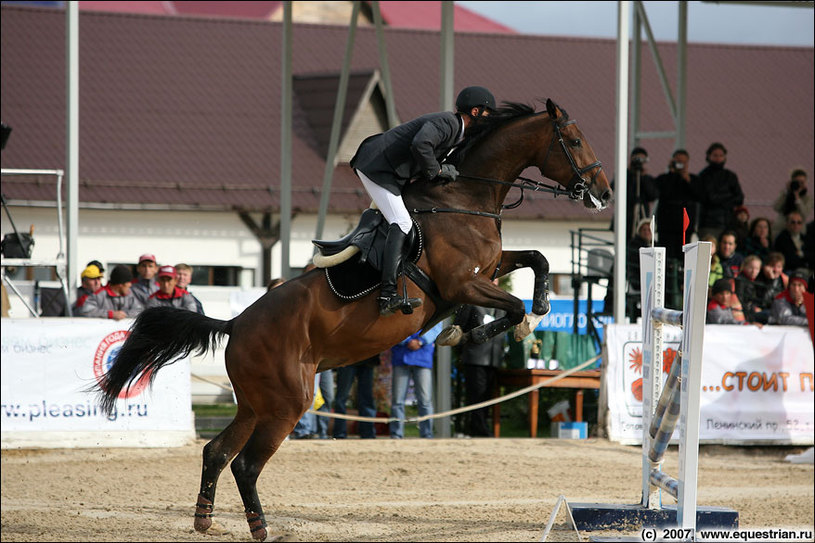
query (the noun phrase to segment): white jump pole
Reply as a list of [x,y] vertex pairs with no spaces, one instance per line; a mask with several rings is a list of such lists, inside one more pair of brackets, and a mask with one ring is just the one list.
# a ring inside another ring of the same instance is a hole
[[[643,392],[642,491],[640,503],[632,505],[593,503],[572,503],[570,509],[577,529],[586,531],[616,529],[629,530],[635,527],[674,527],[686,530],[690,538],[694,538],[697,522],[705,528],[738,529],[738,511],[720,507],[697,507],[698,462],[702,361],[709,272],[712,243],[696,242],[684,246],[683,311],[664,308],[665,270],[665,248],[640,248],[641,268],[641,290],[643,338]],[[662,380],[663,355],[662,334],[663,324],[682,325],[683,331],[679,355],[674,361],[663,391]],[[676,479],[661,471],[662,460],[678,421],[680,425],[679,446],[679,473]],[[677,500],[677,506],[662,506],[660,491],[666,491]]]
[[[702,358],[711,246],[710,242],[697,242],[682,247],[685,254],[683,311],[664,309],[665,248],[645,248],[640,250],[643,319],[643,407],[642,506],[651,509],[661,509],[660,489],[667,491],[677,499],[677,527],[696,529],[696,502]],[[682,323],[683,331],[680,351],[664,391],[660,391],[662,380],[662,325]],[[661,472],[661,463],[676,422],[677,406],[680,425],[679,456],[679,478],[675,479]],[[681,392],[677,393],[677,377],[680,373]]]

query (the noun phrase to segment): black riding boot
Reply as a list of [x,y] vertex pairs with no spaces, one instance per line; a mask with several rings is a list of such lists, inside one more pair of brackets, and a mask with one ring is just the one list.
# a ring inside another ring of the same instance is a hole
[[422,300],[418,298],[406,298],[397,294],[396,285],[397,278],[401,265],[404,242],[407,236],[397,224],[390,224],[383,256],[381,289],[378,300],[381,315],[389,315],[400,309],[406,314],[411,313],[413,308],[422,305]]

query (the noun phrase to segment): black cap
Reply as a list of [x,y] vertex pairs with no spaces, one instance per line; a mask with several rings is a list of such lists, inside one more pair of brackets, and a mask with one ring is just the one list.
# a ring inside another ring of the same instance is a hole
[[714,282],[712,289],[712,293],[715,295],[721,292],[733,292],[732,284],[730,279],[726,278],[721,278]]
[[110,277],[109,284],[115,285],[128,283],[133,281],[133,275],[131,269],[125,265],[118,265],[111,271]]
[[478,86],[471,86],[463,89],[458,95],[456,102],[456,110],[462,112],[467,112],[473,107],[485,107],[489,109],[494,110],[496,106],[494,97],[490,91],[484,87]]

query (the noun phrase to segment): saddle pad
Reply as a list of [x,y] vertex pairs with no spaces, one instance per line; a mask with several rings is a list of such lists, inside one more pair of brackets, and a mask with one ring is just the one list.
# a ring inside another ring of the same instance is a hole
[[[358,299],[379,288],[381,281],[381,271],[370,264],[373,262],[379,263],[381,252],[381,245],[378,249],[373,251],[373,257],[364,263],[360,263],[361,254],[359,252],[347,261],[325,269],[326,278],[329,286],[336,295],[342,299],[350,301]],[[415,236],[405,261],[416,263],[421,256],[424,247],[422,230],[414,219],[414,227]],[[379,243],[384,244],[384,236]]]
[[360,263],[360,254],[358,253],[347,261],[325,269],[326,279],[333,292],[342,299],[349,301],[359,299],[380,287],[382,274],[368,263]]

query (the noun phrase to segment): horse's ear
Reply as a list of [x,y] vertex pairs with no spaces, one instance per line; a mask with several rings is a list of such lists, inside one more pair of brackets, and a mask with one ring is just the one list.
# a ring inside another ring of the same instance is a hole
[[546,108],[549,115],[552,120],[556,120],[560,118],[561,114],[560,109],[557,104],[550,99],[547,99],[546,104]]

